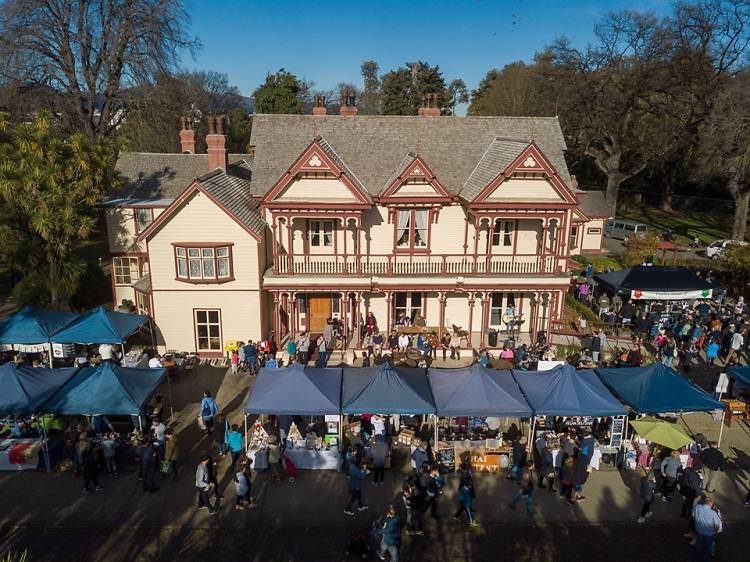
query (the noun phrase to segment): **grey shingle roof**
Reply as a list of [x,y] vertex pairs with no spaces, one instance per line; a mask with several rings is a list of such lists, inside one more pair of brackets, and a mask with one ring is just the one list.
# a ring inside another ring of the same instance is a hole
[[529,146],[528,141],[512,139],[498,138],[492,140],[486,151],[467,180],[460,194],[464,200],[471,201],[501,172]]
[[[188,186],[193,179],[205,173],[208,169],[208,160],[206,154],[181,154],[124,152],[119,155],[116,167],[124,182],[121,188],[111,193],[107,199],[146,199],[150,198],[169,199],[174,199]],[[253,155],[244,154],[233,154],[229,156],[229,163],[246,161],[249,167],[252,163]]]
[[357,187],[367,199],[371,201],[367,190],[362,183],[338,154],[328,141],[321,135],[316,138],[319,145],[333,161]]
[[607,204],[604,196],[604,192],[600,191],[579,191],[574,192],[579,202],[579,208],[584,214],[590,218],[609,218],[612,214]]
[[414,160],[417,156],[412,152],[408,152],[395,167],[391,175],[385,182],[378,193],[382,195],[382,194],[390,185]]
[[258,236],[262,236],[266,224],[259,207],[258,201],[252,197],[250,188],[252,173],[247,162],[241,162],[237,164],[230,164],[226,172],[220,169],[215,170],[197,178],[199,184],[225,207],[243,224]]
[[571,184],[564,158],[565,143],[557,117],[427,117],[411,116],[270,115],[260,114],[254,116],[251,144],[257,147],[253,164],[252,193],[263,195],[279,180],[315,136],[320,135],[335,149],[337,155],[351,170],[370,194],[378,194],[408,153],[419,154],[450,193],[458,194],[494,139],[499,137],[535,141],[551,162],[566,185]]

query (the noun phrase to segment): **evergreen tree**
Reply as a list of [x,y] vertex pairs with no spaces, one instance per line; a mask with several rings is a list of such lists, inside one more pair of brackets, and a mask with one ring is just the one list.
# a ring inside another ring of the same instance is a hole
[[255,90],[253,94],[255,112],[261,114],[302,114],[303,99],[307,91],[306,85],[294,75],[281,68],[276,74],[268,74],[264,83]]

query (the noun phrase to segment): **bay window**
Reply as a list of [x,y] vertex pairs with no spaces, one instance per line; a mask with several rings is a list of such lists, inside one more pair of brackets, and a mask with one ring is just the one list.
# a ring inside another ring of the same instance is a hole
[[401,209],[396,211],[396,250],[427,250],[429,238],[429,210],[425,209]]
[[233,280],[233,271],[231,250],[232,244],[214,245],[197,244],[195,245],[186,244],[182,245],[174,245],[176,273],[177,279],[192,282],[220,282]]

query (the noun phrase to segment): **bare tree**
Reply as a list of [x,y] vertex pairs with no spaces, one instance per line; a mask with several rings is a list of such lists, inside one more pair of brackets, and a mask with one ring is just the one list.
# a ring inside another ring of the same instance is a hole
[[4,0],[0,5],[0,69],[11,79],[45,85],[61,92],[65,107],[59,108],[70,116],[72,126],[81,129],[91,138],[114,135],[127,110],[124,92],[128,87],[151,82],[155,75],[169,73],[176,68],[181,54],[186,51],[193,53],[199,46],[198,40],[187,34],[190,19],[182,0]]

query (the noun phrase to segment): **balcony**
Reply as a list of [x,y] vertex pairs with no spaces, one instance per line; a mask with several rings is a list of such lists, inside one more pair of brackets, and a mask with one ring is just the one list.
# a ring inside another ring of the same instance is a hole
[[341,255],[277,255],[275,273],[283,275],[410,275],[418,276],[435,275],[488,275],[525,274],[560,274],[563,269],[563,258],[552,255],[545,256],[533,255],[504,255],[478,256],[458,254],[449,255],[443,254],[392,254],[384,255],[345,256]]

